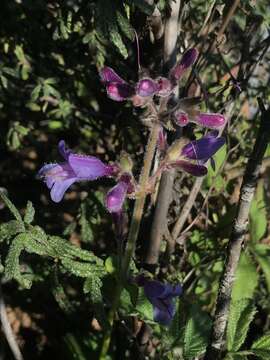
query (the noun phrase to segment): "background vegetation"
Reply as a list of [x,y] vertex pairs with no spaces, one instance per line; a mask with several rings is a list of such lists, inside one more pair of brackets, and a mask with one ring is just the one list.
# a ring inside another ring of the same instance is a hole
[[[124,78],[134,82],[138,80],[136,50],[133,28],[137,30],[140,40],[142,65],[156,75],[161,72],[163,55],[163,38],[157,39],[152,14],[156,7],[162,22],[170,15],[170,2],[133,1],[87,0],[52,1],[10,0],[1,2],[0,28],[0,186],[7,191],[8,199],[0,203],[1,280],[8,318],[25,359],[45,359],[49,357],[80,360],[98,357],[115,279],[114,256],[116,249],[111,218],[103,205],[104,194],[113,185],[110,180],[76,183],[60,204],[50,201],[48,189],[35,176],[44,163],[58,159],[57,142],[63,138],[74,151],[98,156],[105,161],[115,161],[122,149],[134,155],[135,173],[139,174],[147,132],[141,121],[142,110],[133,108],[130,103],[118,103],[108,99],[97,73],[105,64],[114,68]],[[169,259],[165,255],[167,236],[162,241],[160,261],[156,270],[161,280],[184,283],[184,296],[177,302],[178,311],[171,327],[167,330],[153,322],[152,305],[132,288],[123,292],[108,359],[138,359],[145,356],[161,359],[198,359],[206,348],[225,251],[237,205],[244,168],[255,141],[259,123],[258,97],[262,97],[267,107],[270,101],[270,9],[268,1],[240,1],[232,16],[228,15],[236,1],[210,0],[182,0],[180,10],[178,48],[179,55],[187,48],[196,47],[200,54],[195,71],[188,73],[180,85],[180,95],[198,95],[208,91],[205,109],[226,114],[229,123],[225,131],[227,145],[216,154],[217,170],[209,170]],[[250,213],[249,227],[234,283],[224,359],[270,359],[270,295],[269,168],[270,147],[268,147]],[[168,230],[172,230],[194,183],[194,178],[180,174],[176,176],[168,218]],[[146,207],[137,250],[133,265],[135,273],[142,268],[154,210],[149,201]],[[3,335],[0,348],[3,358],[13,358]],[[193,137],[191,128],[186,128],[185,136]],[[131,215],[132,200],[125,210]],[[196,218],[192,228],[184,230]],[[142,337],[147,333],[147,343]]]

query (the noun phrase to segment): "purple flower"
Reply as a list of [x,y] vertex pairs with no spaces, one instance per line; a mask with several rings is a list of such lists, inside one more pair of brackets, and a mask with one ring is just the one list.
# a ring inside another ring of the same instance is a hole
[[132,182],[132,178],[130,174],[126,173],[124,173],[120,178],[117,184],[110,190],[109,191],[106,196],[105,202],[107,210],[111,213],[120,213],[122,209],[123,204],[126,197],[127,193],[131,193],[134,191],[134,187]]
[[223,137],[218,137],[218,132],[214,131],[205,136],[198,140],[192,141],[183,147],[182,150],[181,155],[182,155],[189,159],[195,160],[199,160],[203,162],[205,162],[215,154],[225,143],[225,138]]
[[164,77],[160,77],[156,79],[156,80],[159,86],[159,89],[157,95],[161,97],[165,97],[169,96],[172,92],[174,87],[170,80]]
[[100,74],[101,82],[105,84],[108,97],[116,101],[123,101],[129,98],[134,94],[134,90],[132,86],[131,86],[116,73],[112,68],[108,67],[104,67],[100,72]]
[[140,80],[139,81],[136,86],[136,94],[142,97],[146,97],[155,95],[159,90],[159,84],[150,78],[144,78]]
[[191,163],[191,162],[183,160],[178,160],[171,163],[167,166],[170,168],[180,168],[184,171],[191,175],[198,177],[203,176],[207,174],[207,169],[204,165]]
[[49,164],[43,166],[38,173],[38,177],[43,178],[47,186],[50,190],[51,199],[57,203],[61,201],[67,189],[76,181],[89,180],[94,180],[104,176],[113,176],[117,171],[116,165],[107,165],[97,158],[92,156],[85,156],[72,153],[71,150],[65,148],[65,143],[62,139],[58,145],[59,151],[65,161],[61,163]]
[[174,298],[180,296],[182,293],[182,288],[180,284],[173,286],[169,283],[165,284],[155,280],[150,280],[144,279],[143,286],[145,295],[150,302],[152,303],[154,312],[154,320],[159,323],[163,325],[170,325],[171,321],[172,321],[176,311],[175,306]]
[[175,83],[179,81],[183,74],[189,67],[193,65],[196,60],[198,56],[198,52],[195,48],[191,48],[185,52],[180,62],[176,64],[172,70],[170,71],[169,78]]
[[226,121],[225,117],[221,114],[217,113],[202,113],[191,108],[187,108],[186,112],[182,111],[183,110],[178,110],[173,114],[174,118],[175,121],[177,125],[182,127],[186,126],[189,122],[193,122],[204,127],[212,129],[218,129],[225,125]]

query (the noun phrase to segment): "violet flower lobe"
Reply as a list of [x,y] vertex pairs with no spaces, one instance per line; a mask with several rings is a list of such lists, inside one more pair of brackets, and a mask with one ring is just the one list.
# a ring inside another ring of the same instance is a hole
[[218,137],[218,132],[214,131],[213,131],[198,140],[195,140],[190,142],[182,148],[181,155],[188,159],[197,160],[203,163],[205,162],[213,156],[225,143],[225,138],[223,137]]
[[174,298],[180,296],[183,290],[180,284],[173,286],[169,283],[165,284],[155,280],[149,280],[145,279],[143,284],[144,290],[145,295],[150,302],[152,303],[154,312],[154,320],[162,325],[169,326],[176,312]]
[[85,156],[72,153],[71,150],[65,148],[65,143],[62,139],[58,145],[59,151],[65,161],[61,163],[49,164],[43,166],[38,173],[38,177],[43,179],[50,190],[51,199],[57,203],[61,201],[67,189],[75,182],[85,180],[95,180],[101,177],[114,175],[117,170],[115,165],[109,165],[105,164],[99,159],[93,156]]
[[174,83],[177,83],[188,68],[194,64],[198,56],[198,51],[194,48],[189,48],[184,54],[182,58],[173,68],[170,72],[169,75],[170,80]]
[[211,129],[219,129],[223,126],[225,125],[226,121],[225,117],[221,114],[217,113],[202,113],[191,108],[192,109],[186,109],[186,112],[182,111],[182,109],[180,110],[175,111],[173,115],[174,117],[175,122],[178,126],[183,127],[187,125],[188,123],[192,122],[197,124],[198,125]]
[[134,93],[134,88],[130,85],[117,74],[112,68],[108,67],[104,67],[100,72],[100,74],[101,82],[105,84],[108,97],[115,101],[122,101],[126,100],[131,97]]

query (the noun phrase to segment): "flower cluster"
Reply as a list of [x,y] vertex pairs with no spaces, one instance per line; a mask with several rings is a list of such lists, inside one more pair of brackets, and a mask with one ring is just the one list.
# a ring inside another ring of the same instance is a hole
[[[156,173],[149,180],[145,190],[151,189],[159,174],[166,170],[177,168],[194,176],[203,176],[207,174],[206,163],[209,159],[214,168],[213,155],[225,144],[225,139],[219,136],[217,130],[223,127],[226,121],[222,114],[214,113],[203,113],[197,108],[198,98],[183,98],[172,108],[162,112],[159,108],[160,98],[166,98],[164,102],[170,107],[169,100],[186,70],[196,61],[198,54],[196,49],[190,49],[183,56],[180,62],[169,72],[168,77],[158,77],[153,79],[149,77],[141,77],[136,84],[129,83],[123,79],[110,67],[104,67],[100,72],[100,78],[106,89],[109,98],[116,101],[130,100],[134,106],[144,106],[151,103],[156,115],[155,120],[160,128],[157,144],[161,157]],[[38,176],[43,179],[50,190],[51,199],[57,203],[61,201],[66,191],[73,183],[81,181],[92,181],[104,177],[113,178],[117,184],[107,192],[105,199],[105,205],[115,221],[118,235],[122,236],[123,213],[122,209],[126,197],[135,198],[141,190],[139,186],[135,181],[132,171],[133,164],[128,154],[122,153],[119,162],[107,164],[94,156],[76,154],[65,147],[65,143],[62,139],[57,146],[64,161],[59,163],[46,164],[39,171]],[[136,281],[137,285],[143,287],[145,295],[152,304],[154,311],[154,320],[163,325],[169,325],[175,314],[175,305],[174,298],[182,295],[182,288],[180,284],[174,286],[140,276]],[[213,130],[198,140],[188,141],[184,139],[177,140],[169,146],[166,139],[164,116],[169,116],[170,120],[177,126],[183,127],[191,122]]]

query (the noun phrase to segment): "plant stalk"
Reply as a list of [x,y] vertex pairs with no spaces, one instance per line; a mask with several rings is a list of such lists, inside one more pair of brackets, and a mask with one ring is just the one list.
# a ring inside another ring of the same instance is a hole
[[109,327],[104,336],[99,359],[101,360],[105,360],[110,344],[113,325],[116,311],[119,305],[121,294],[128,276],[130,263],[134,253],[140,227],[147,192],[146,189],[148,182],[157,142],[159,130],[159,124],[155,123],[152,128],[149,137],[142,170],[139,181],[139,193],[136,199],[133,212],[124,258],[122,263],[121,274],[115,291],[114,300],[108,316]]

